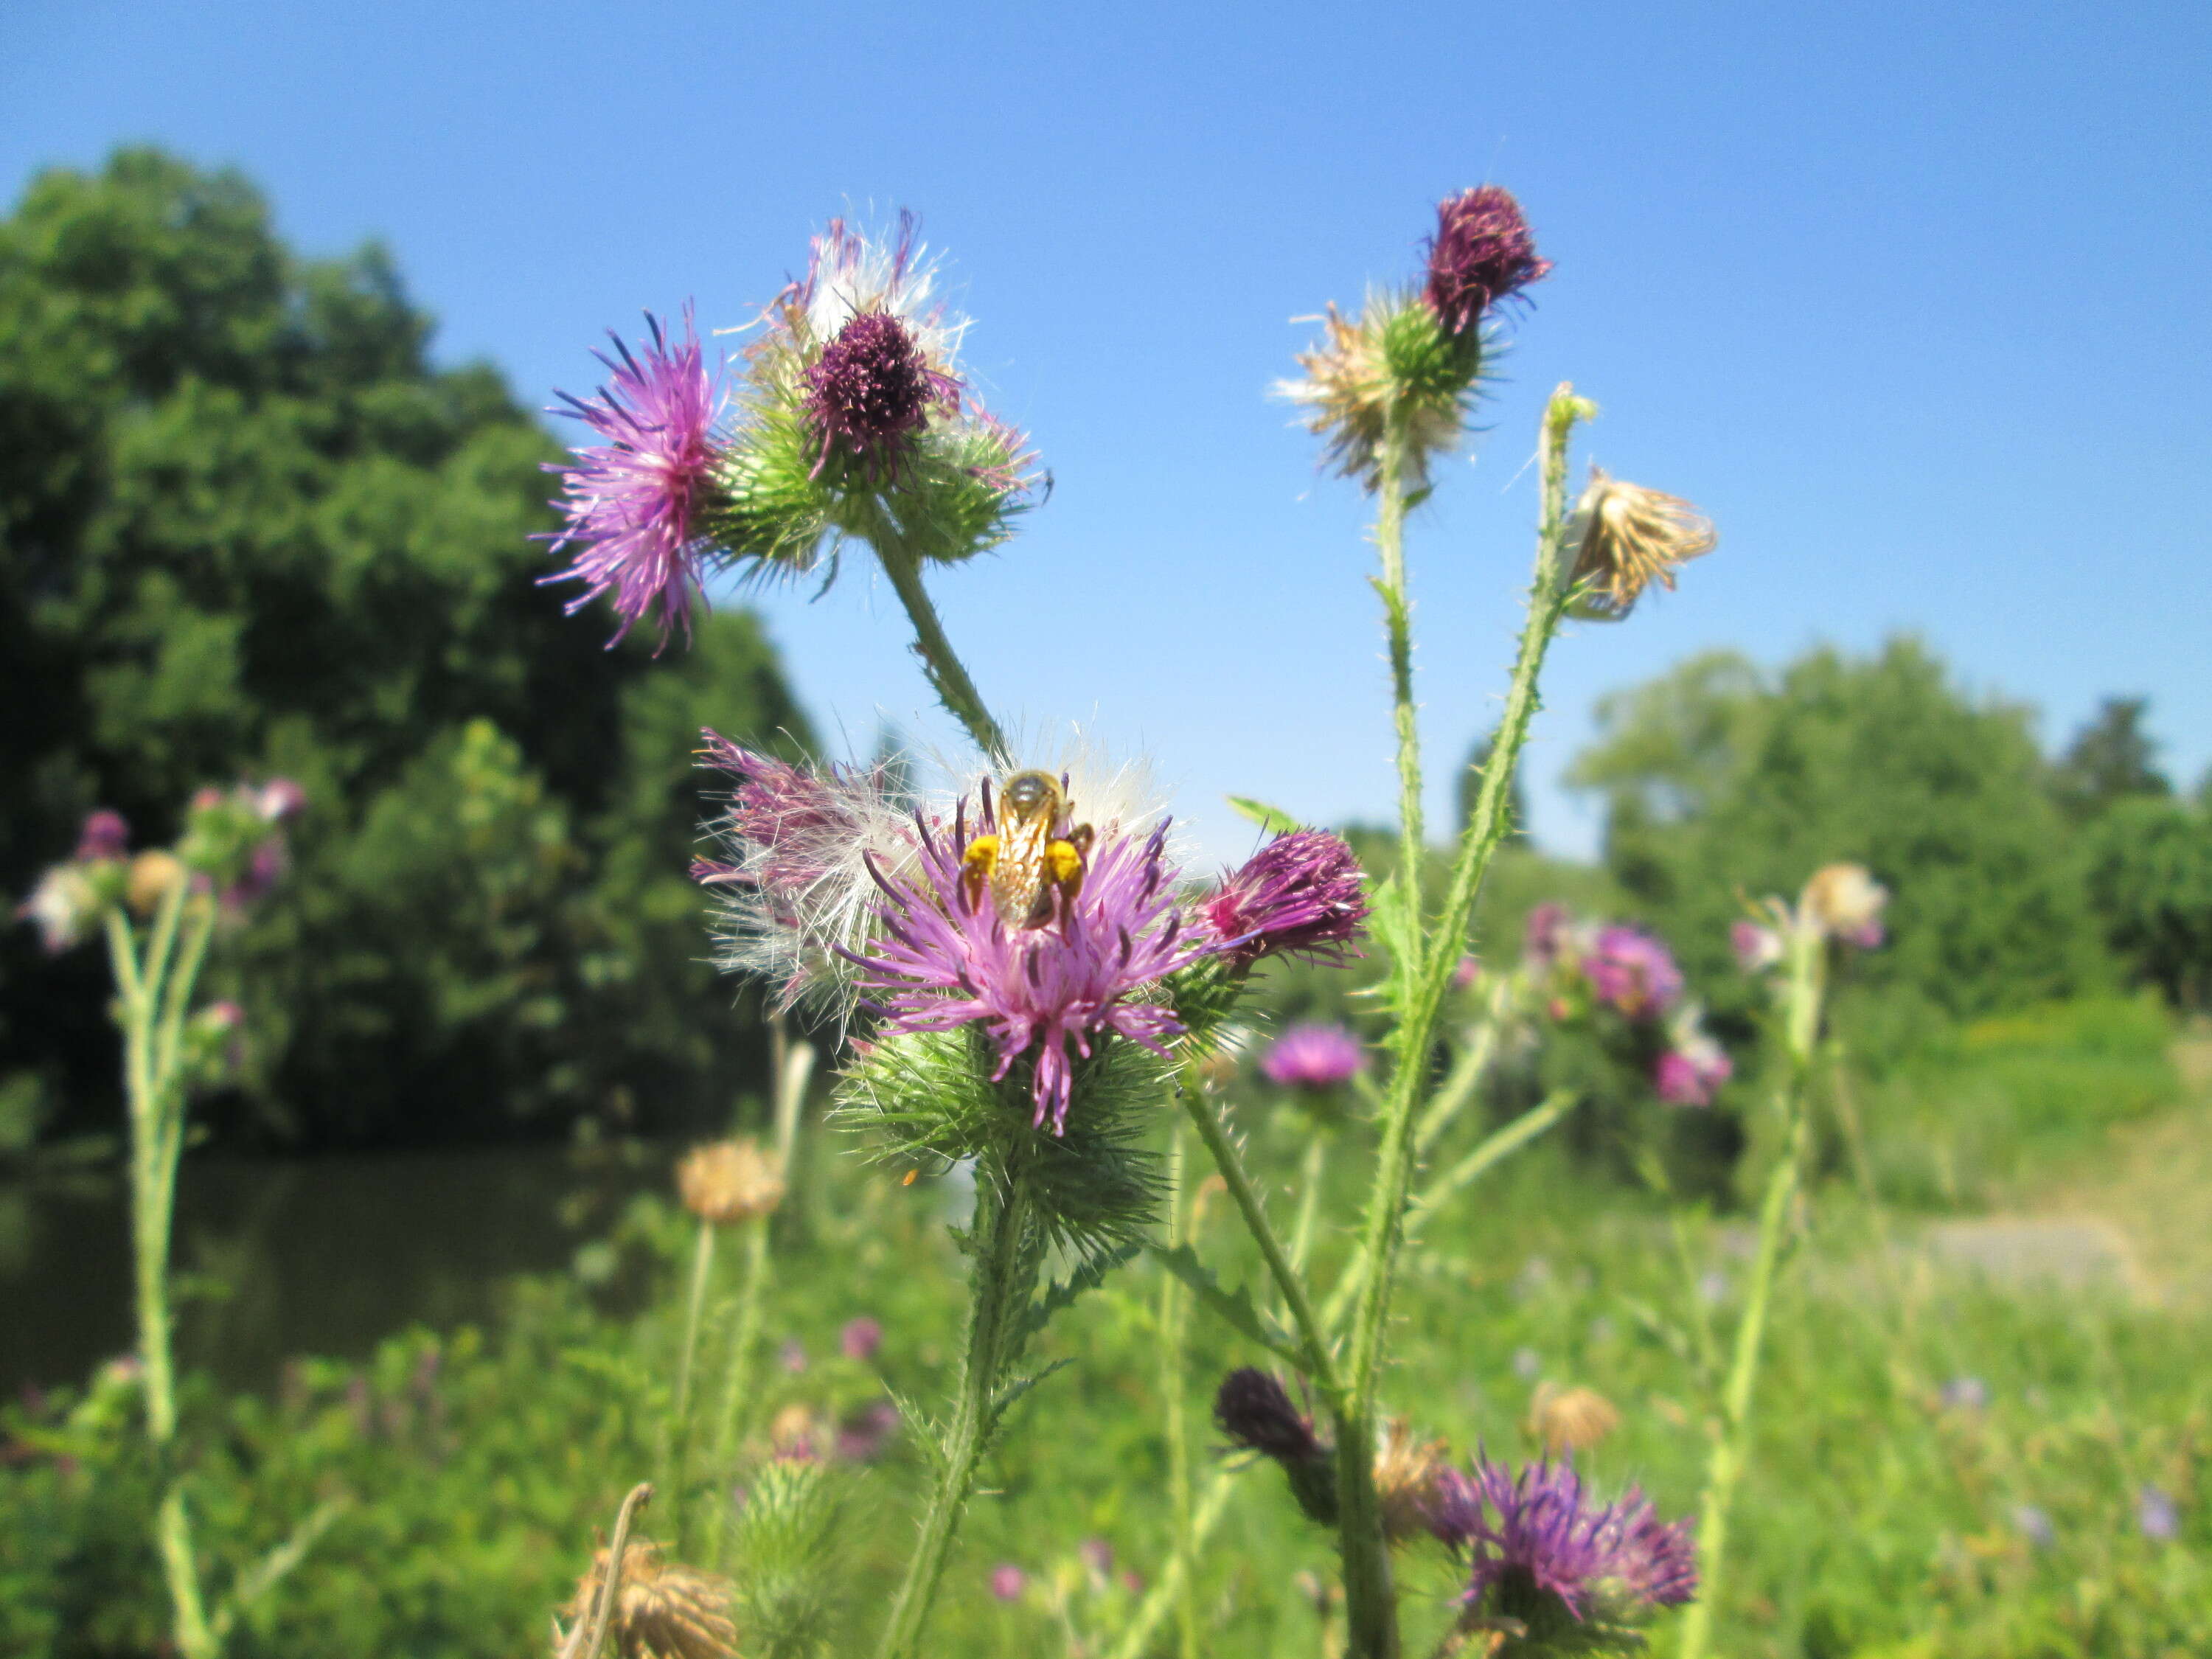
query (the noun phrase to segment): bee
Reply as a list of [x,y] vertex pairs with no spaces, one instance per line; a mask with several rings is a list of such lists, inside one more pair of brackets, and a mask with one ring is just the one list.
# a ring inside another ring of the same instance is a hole
[[[1035,929],[1052,919],[1055,894],[1065,906],[1080,891],[1095,832],[1088,823],[1069,827],[1070,805],[1060,783],[1044,772],[1027,769],[1006,778],[1000,792],[997,832],[981,834],[969,842],[963,856],[962,888],[970,905],[977,904],[987,888],[997,913],[1008,928]],[[985,785],[986,812],[990,797]]]

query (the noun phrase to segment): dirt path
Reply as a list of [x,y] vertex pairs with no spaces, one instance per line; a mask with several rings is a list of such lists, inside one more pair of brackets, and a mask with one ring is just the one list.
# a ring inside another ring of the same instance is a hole
[[2069,1176],[2025,1194],[2013,1214],[1938,1224],[1925,1237],[1937,1258],[2001,1279],[2081,1284],[2117,1282],[2136,1294],[2158,1301],[2212,1304],[2212,1034],[2199,1032],[2176,1042],[2172,1057],[2187,1098],[2178,1109],[2115,1130],[2103,1154]]

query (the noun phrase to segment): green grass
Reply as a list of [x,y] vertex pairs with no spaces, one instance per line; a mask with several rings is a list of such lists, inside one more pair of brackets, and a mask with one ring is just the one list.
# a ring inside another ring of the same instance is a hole
[[[1878,1221],[1841,1178],[1815,1189],[1806,1240],[1783,1280],[1719,1637],[1723,1654],[1812,1659],[2146,1659],[2212,1652],[2212,1323],[2201,1310],[2130,1305],[2109,1291],[2058,1292],[1949,1278],[1877,1248]],[[233,1571],[326,1493],[344,1491],[354,1504],[240,1641],[245,1655],[497,1656],[534,1648],[629,1483],[653,1474],[654,1428],[676,1334],[689,1221],[665,1204],[641,1205],[592,1263],[657,1274],[667,1294],[639,1321],[608,1317],[575,1278],[518,1285],[491,1331],[395,1340],[365,1369],[304,1365],[278,1400],[196,1398],[189,1415],[202,1538],[228,1541]],[[1697,1218],[1686,1229],[1686,1268],[1663,1209],[1575,1163],[1560,1143],[1538,1146],[1441,1215],[1407,1260],[1388,1407],[1459,1449],[1527,1450],[1520,1426],[1536,1378],[1595,1387],[1621,1408],[1622,1426],[1583,1461],[1601,1489],[1640,1481],[1670,1516],[1692,1511],[1707,1446],[1708,1351],[1726,1342],[1744,1269],[1741,1218]],[[957,1552],[929,1650],[975,1659],[1103,1653],[1137,1601],[1122,1572],[1154,1581],[1170,1546],[1153,1267],[1139,1261],[1058,1318],[1042,1358],[1066,1363],[1020,1405]],[[925,1405],[944,1399],[958,1326],[960,1263],[942,1226],[951,1194],[928,1182],[910,1188],[844,1155],[818,1157],[783,1232],[756,1431],[791,1406],[849,1411],[889,1387]],[[1986,1182],[2068,1165],[2128,1119],[2175,1106],[2155,1011],[2112,1002],[1984,1024],[1863,1090],[1876,1162],[1893,1182],[1932,1124],[1950,1126],[1955,1168]],[[155,1652],[165,1612],[142,1525],[150,1480],[127,1426],[127,1384],[7,1418],[14,1439],[0,1468],[0,1653],[108,1656]],[[1243,1471],[1198,1573],[1206,1654],[1315,1656],[1321,1627],[1300,1575],[1330,1577],[1329,1541],[1299,1518],[1273,1469]],[[863,1652],[910,1539],[922,1468],[905,1445],[847,1478],[848,1651]],[[1255,1354],[1198,1310],[1186,1390],[1204,1488],[1217,1464],[1206,1412],[1213,1382]],[[1411,1655],[1425,1655],[1449,1616],[1452,1564],[1428,1547],[1401,1557]],[[1252,1103],[1243,1116],[1286,1215],[1297,1135]],[[1258,1279],[1234,1220],[1215,1205],[1201,1246],[1228,1279]],[[2178,1501],[2179,1540],[2145,1538],[2136,1506],[2146,1482]],[[838,1356],[837,1331],[863,1312],[886,1328],[874,1365]],[[1001,1562],[1029,1575],[1018,1601],[994,1600],[986,1581]],[[1345,1214],[1364,1161],[1345,1159],[1328,1176]],[[1943,1404],[1943,1385],[1970,1377],[1987,1404]],[[1101,1576],[1078,1552],[1091,1538],[1112,1547],[1114,1571]],[[802,1371],[772,1357],[790,1339],[810,1356]],[[666,1537],[671,1506],[659,1502],[645,1530]]]

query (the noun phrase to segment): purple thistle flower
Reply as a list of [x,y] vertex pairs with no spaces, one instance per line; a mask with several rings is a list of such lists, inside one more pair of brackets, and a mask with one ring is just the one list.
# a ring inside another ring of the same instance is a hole
[[1291,953],[1340,966],[1357,952],[1347,948],[1360,936],[1368,911],[1358,858],[1343,838],[1324,830],[1300,830],[1277,836],[1235,872],[1224,876],[1216,891],[1202,906],[1203,915],[1231,963],[1243,969],[1271,954]]
[[901,1425],[902,1419],[898,1406],[886,1398],[872,1402],[842,1420],[835,1434],[833,1449],[836,1458],[848,1462],[870,1462],[878,1457]]
[[[1107,825],[1091,850],[1082,884],[1073,897],[1056,902],[1054,918],[1040,927],[1009,927],[986,892],[971,898],[963,885],[963,857],[969,842],[963,799],[949,836],[917,819],[919,855],[910,874],[896,874],[869,860],[882,896],[875,907],[876,931],[865,952],[844,952],[860,970],[860,983],[884,994],[878,1010],[894,1031],[917,1032],[981,1024],[997,1049],[996,1082],[1025,1055],[1030,1059],[1036,1125],[1064,1133],[1075,1056],[1089,1057],[1097,1036],[1115,1034],[1162,1054],[1184,1029],[1164,1006],[1130,1000],[1133,994],[1219,948],[1213,939],[1184,936],[1185,918],[1175,895],[1179,872],[1164,861],[1166,822],[1139,840]],[[994,833],[995,823],[987,793],[976,833]]]
[[1490,307],[1550,273],[1552,263],[1536,256],[1532,232],[1516,198],[1501,186],[1484,185],[1462,191],[1439,203],[1437,231],[1429,244],[1425,299],[1448,332],[1458,336],[1476,326]]
[[807,410],[820,435],[822,449],[815,468],[817,474],[839,448],[855,459],[866,476],[887,479],[896,473],[898,457],[907,440],[925,425],[933,409],[958,411],[962,387],[955,375],[932,364],[907,325],[888,312],[866,312],[849,319],[804,373]]
[[848,1322],[841,1334],[841,1349],[846,1358],[864,1363],[873,1358],[881,1345],[884,1332],[880,1322],[872,1317],[864,1316]]
[[127,849],[129,836],[128,824],[121,815],[111,809],[101,808],[90,812],[83,822],[79,840],[71,858],[79,863],[121,860]]
[[1279,1378],[1254,1367],[1243,1367],[1229,1372],[1218,1389],[1214,1406],[1214,1421],[1235,1449],[1257,1451],[1284,1465],[1314,1463],[1331,1455],[1316,1433],[1311,1419],[1297,1409]]
[[545,536],[554,554],[574,548],[571,565],[543,581],[580,580],[586,590],[565,607],[570,615],[603,593],[611,593],[619,625],[611,645],[656,609],[663,643],[679,624],[688,636],[693,591],[701,580],[705,545],[696,525],[719,454],[715,429],[724,405],[720,372],[708,369],[687,304],[682,337],[672,341],[648,313],[649,340],[636,353],[610,331],[619,361],[595,352],[612,378],[588,400],[557,392],[568,407],[556,411],[583,422],[604,441],[577,450],[573,463],[546,466],[562,477],[565,528]]
[[1018,1566],[1006,1562],[994,1568],[989,1579],[992,1595],[1002,1603],[1011,1603],[1019,1600],[1026,1585],[1026,1575]]
[[1351,1032],[1340,1025],[1307,1024],[1291,1027],[1273,1044],[1259,1066],[1262,1073],[1271,1081],[1285,1088],[1319,1092],[1336,1088],[1364,1069],[1367,1062],[1362,1046]]
[[1524,929],[1524,956],[1531,970],[1539,974],[1548,973],[1566,952],[1571,926],[1568,908],[1557,902],[1545,902],[1535,906],[1528,915]]
[[1755,973],[1780,963],[1785,954],[1784,940],[1776,931],[1746,919],[1732,922],[1729,932],[1730,946],[1741,969],[1747,973]]
[[1693,1599],[1698,1584],[1694,1547],[1686,1523],[1662,1523],[1650,1501],[1634,1486],[1611,1505],[1591,1504],[1571,1462],[1542,1461],[1524,1467],[1517,1477],[1483,1452],[1474,1460],[1471,1473],[1441,1471],[1430,1516],[1431,1529],[1447,1545],[1471,1555],[1471,1578],[1464,1600],[1471,1605],[1489,1598],[1489,1611],[1526,1618],[1547,1595],[1556,1597],[1577,1620],[1587,1619],[1601,1602],[1636,1606],[1675,1606]]
[[1650,935],[1626,926],[1612,925],[1601,928],[1581,965],[1595,996],[1632,1018],[1652,1018],[1665,1012],[1680,998],[1685,981],[1664,945]]

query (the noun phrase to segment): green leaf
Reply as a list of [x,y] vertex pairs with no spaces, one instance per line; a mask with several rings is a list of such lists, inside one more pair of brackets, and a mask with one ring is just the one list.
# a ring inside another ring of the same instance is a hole
[[1231,794],[1224,797],[1230,805],[1240,814],[1258,823],[1271,833],[1287,833],[1303,827],[1298,820],[1274,807],[1250,798]]
[[1253,1302],[1249,1289],[1240,1285],[1233,1291],[1224,1288],[1187,1243],[1167,1249],[1156,1244],[1150,1247],[1156,1260],[1233,1328],[1304,1373],[1309,1369],[1305,1355],[1291,1337],[1263,1316]]
[[1066,1280],[1053,1283],[1044,1294],[1030,1305],[1022,1315],[1015,1340],[1018,1346],[1042,1331],[1051,1316],[1102,1284],[1107,1275],[1134,1257],[1141,1247],[1134,1243],[1126,1243],[1086,1258]]

